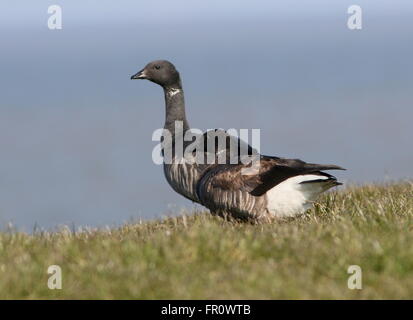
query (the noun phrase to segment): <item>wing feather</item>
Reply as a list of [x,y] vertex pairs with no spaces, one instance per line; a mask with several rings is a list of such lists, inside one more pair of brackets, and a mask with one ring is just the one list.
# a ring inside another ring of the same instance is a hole
[[197,192],[202,194],[208,184],[208,188],[219,189],[227,191],[231,190],[235,191],[237,190],[246,191],[255,196],[260,196],[264,194],[270,189],[287,179],[299,175],[309,174],[326,175],[321,170],[346,170],[338,165],[328,165],[307,163],[298,159],[289,159],[266,156],[260,156],[260,166],[258,174],[254,175],[242,175],[240,171],[248,165],[240,164],[212,165],[204,174],[197,186]]

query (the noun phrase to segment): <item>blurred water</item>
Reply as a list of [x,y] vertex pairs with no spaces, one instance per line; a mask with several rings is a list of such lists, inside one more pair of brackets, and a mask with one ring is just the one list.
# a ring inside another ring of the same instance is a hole
[[[164,179],[162,168],[152,163],[151,153],[155,143],[151,141],[152,132],[163,125],[164,111],[162,89],[148,82],[128,80],[131,75],[151,60],[162,58],[173,61],[183,76],[189,121],[196,128],[261,128],[261,152],[288,157],[297,157],[307,161],[335,163],[347,167],[348,171],[338,174],[341,181],[364,182],[412,178],[412,93],[413,83],[412,4],[408,1],[363,1],[363,31],[349,31],[346,26],[348,1],[317,1],[305,4],[300,1],[286,1],[282,3],[230,1],[223,5],[215,0],[207,3],[128,1],[117,4],[111,1],[5,1],[0,6],[1,73],[0,130],[0,227],[10,221],[22,229],[31,230],[35,223],[43,227],[67,224],[99,226],[117,224],[132,218],[149,218],[195,206],[171,190]],[[58,3],[63,7],[63,30],[51,31],[47,29],[47,5]]]

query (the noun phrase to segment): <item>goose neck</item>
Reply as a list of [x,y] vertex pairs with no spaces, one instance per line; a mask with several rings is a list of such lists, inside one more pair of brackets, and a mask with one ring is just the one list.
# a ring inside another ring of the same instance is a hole
[[164,88],[165,101],[166,111],[166,115],[165,124],[164,128],[169,130],[173,133],[175,133],[175,121],[182,121],[184,131],[188,130],[189,126],[186,118],[185,109],[184,94],[182,89],[179,85],[175,87],[168,87]]

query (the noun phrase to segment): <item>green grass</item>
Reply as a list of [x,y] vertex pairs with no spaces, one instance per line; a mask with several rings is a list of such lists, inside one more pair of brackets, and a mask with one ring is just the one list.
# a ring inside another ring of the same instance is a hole
[[[0,233],[0,299],[26,299],[48,298],[57,299],[171,299],[364,299],[400,299],[413,298],[413,183],[399,183],[395,184],[354,187],[326,194],[315,208],[299,218],[258,225],[227,221],[206,213],[201,213],[149,222],[129,224],[117,229],[84,231],[75,233],[65,229],[54,233],[37,233],[33,235],[14,232]],[[49,265],[58,265],[62,268],[63,288],[59,290],[50,290],[47,286],[47,269]],[[362,269],[363,290],[350,290],[347,286],[348,275],[347,270],[350,265],[359,265]]]

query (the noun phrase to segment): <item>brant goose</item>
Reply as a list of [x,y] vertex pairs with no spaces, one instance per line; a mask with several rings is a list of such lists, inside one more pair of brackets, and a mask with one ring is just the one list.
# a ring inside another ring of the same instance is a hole
[[[256,159],[259,165],[257,171],[245,175],[245,169],[252,166],[241,161],[241,154],[253,155],[255,151],[249,145],[221,130],[209,131],[202,135],[192,134],[185,113],[184,93],[182,87],[180,76],[173,64],[164,60],[157,60],[149,63],[140,71],[131,77],[131,79],[147,79],[161,86],[164,91],[166,114],[164,129],[169,130],[171,137],[176,138],[173,142],[162,141],[162,153],[164,157],[164,173],[169,184],[176,192],[193,201],[202,204],[215,214],[243,219],[250,219],[258,221],[265,221],[280,217],[291,217],[305,212],[313,203],[322,192],[340,184],[333,175],[327,174],[322,170],[345,170],[338,166],[307,163],[298,159],[288,159],[256,154]],[[203,157],[211,156],[211,149],[207,147],[211,141],[216,144],[216,136],[224,136],[226,145],[213,148],[212,158],[218,159],[224,151],[225,161],[214,162],[197,161],[180,156],[177,147],[179,138],[184,150],[194,141],[181,138],[189,132],[194,137],[202,137],[194,143],[203,150]],[[165,161],[165,151],[168,147],[172,150],[169,161]],[[237,154],[231,153],[234,141],[238,145]],[[237,161],[231,161],[235,156]]]

